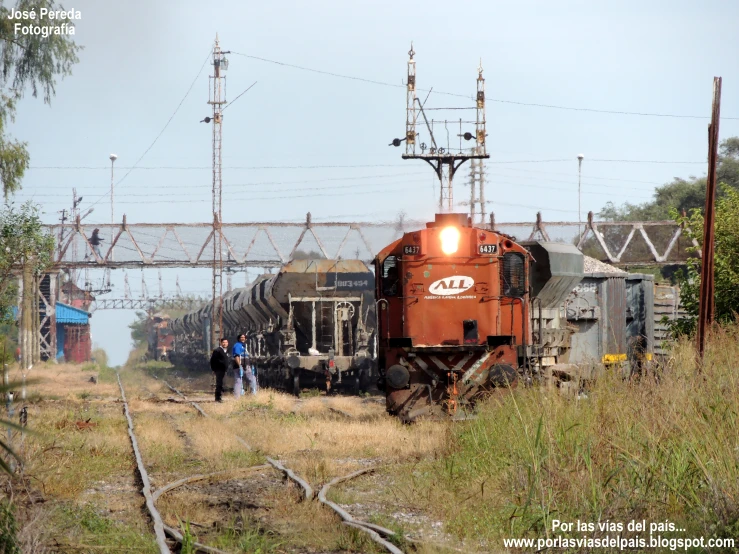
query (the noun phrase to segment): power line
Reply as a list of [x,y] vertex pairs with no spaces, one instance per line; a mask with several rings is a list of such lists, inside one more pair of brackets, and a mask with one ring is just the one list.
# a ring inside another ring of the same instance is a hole
[[[498,168],[499,171],[511,171],[529,173],[534,173],[548,175],[558,175],[571,177],[573,179],[577,179],[577,172],[569,173],[544,171],[528,169],[514,168]],[[624,179],[612,177],[607,177],[588,175],[589,179],[603,180],[621,182],[625,182],[649,184],[657,185],[661,186],[667,184],[663,182],[628,179]]]
[[[358,164],[356,165],[312,165],[308,166],[302,165],[280,166],[223,166],[224,169],[258,170],[263,169],[338,169],[350,168],[408,167],[408,164]],[[109,170],[111,166],[32,166],[27,169],[44,170]],[[140,166],[135,168],[139,170],[212,170],[212,166]],[[135,166],[117,166],[121,169],[133,169]]]
[[[120,180],[115,184],[119,186],[137,166],[138,164],[153,147],[162,135],[169,125],[190,93],[201,73],[211,55],[211,51],[209,51],[201,67],[184,96],[160,132],[149,146],[134,164]],[[93,206],[112,193],[114,186],[111,187],[107,194],[91,205]]]
[[[358,164],[356,165],[304,165],[264,166],[223,166],[223,169],[251,170],[316,169],[372,168],[385,167],[407,167],[407,164]],[[707,161],[635,160],[631,159],[602,159],[590,158],[589,162],[668,164],[706,164]],[[542,159],[486,161],[486,164],[511,164],[534,163],[550,163],[573,162],[572,158],[559,158],[557,159]],[[32,166],[27,169],[36,170],[110,170],[109,166]],[[149,170],[212,170],[212,166],[143,166],[139,167],[131,166],[130,169]],[[125,165],[119,169],[126,169]]]
[[[405,187],[409,184],[427,183],[427,179],[420,179],[416,180],[405,180],[375,185],[355,185],[351,187],[337,186],[302,188],[278,191],[279,195],[271,196],[231,195],[231,199],[247,199],[251,201],[262,200],[260,201],[279,200],[283,201],[294,198],[314,198],[316,194],[297,195],[291,193],[298,192],[340,190],[360,188],[364,190],[358,192],[354,191],[349,192],[325,193],[321,198],[326,199],[339,196],[374,194],[388,192],[397,192],[397,187]],[[173,200],[169,198],[160,200],[154,199],[151,194],[127,194],[126,197],[144,197],[149,199],[145,201],[135,200],[122,200],[121,204],[168,204],[193,203],[201,202],[203,198],[192,198],[185,200]],[[518,187],[563,192],[572,192],[571,188],[521,183],[495,183],[496,185],[514,188]],[[593,196],[600,196],[613,197],[614,193],[586,191],[582,193]],[[638,196],[630,193],[630,197],[648,200],[653,196]],[[270,190],[262,190],[258,191],[251,191],[251,194],[261,194],[274,192]],[[388,188],[367,190],[374,186],[394,186],[394,188]],[[284,196],[289,193],[289,197]]]
[[[609,114],[614,115],[623,115],[653,117],[685,119],[710,119],[709,116],[688,115],[650,112],[637,112],[627,111],[565,106],[541,103],[533,103],[486,97],[486,101],[514,105],[572,111]],[[395,88],[405,88],[407,85],[374,80],[306,67],[236,52],[231,52],[233,54],[264,62],[329,76]],[[462,94],[440,91],[435,89],[433,93],[462,98],[472,99],[471,95]],[[739,120],[739,117],[731,117],[721,116],[722,120]],[[419,91],[428,92],[428,89],[418,89]]]
[[[397,172],[364,176],[350,176],[302,180],[280,181],[258,181],[243,183],[229,183],[222,186],[227,187],[246,187],[268,185],[281,185],[290,184],[313,183],[332,181],[351,181],[373,179],[381,179],[394,177],[428,175],[428,172],[417,171]],[[134,185],[131,187],[142,187],[148,190],[155,188],[179,189],[186,188],[200,188],[205,190],[205,185],[182,185],[178,184],[154,185],[143,184],[141,185]],[[67,185],[60,185],[56,187],[48,185],[44,185],[44,189],[57,188],[67,188]],[[84,190],[88,188],[98,189],[99,187],[91,185],[88,187],[78,187],[78,190]],[[410,166],[405,165],[406,169]]]

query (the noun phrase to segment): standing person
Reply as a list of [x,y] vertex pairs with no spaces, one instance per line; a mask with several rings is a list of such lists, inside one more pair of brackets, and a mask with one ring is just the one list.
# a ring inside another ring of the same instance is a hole
[[243,343],[245,340],[245,335],[241,334],[233,347],[232,352],[234,363],[233,362],[234,380],[234,394],[238,400],[243,393],[243,379],[244,371],[243,367],[246,356],[247,356],[245,347]]
[[249,354],[246,348],[246,336],[242,334],[238,336],[238,341],[234,348],[234,355],[236,355],[236,349],[239,348],[239,353],[241,360],[241,366],[250,386],[250,391],[252,395],[256,395],[256,379],[249,363]]
[[228,353],[228,340],[225,338],[221,338],[220,342],[220,346],[215,349],[212,354],[210,360],[210,366],[216,377],[215,402],[222,402],[223,381],[227,370],[229,369],[229,365],[230,359]]
[[103,257],[100,250],[100,246],[103,239],[99,237],[99,228],[93,229],[93,231],[89,241],[98,257],[102,258]]

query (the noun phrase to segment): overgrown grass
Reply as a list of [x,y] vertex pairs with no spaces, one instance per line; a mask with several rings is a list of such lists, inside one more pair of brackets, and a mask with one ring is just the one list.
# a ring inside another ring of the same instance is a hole
[[[479,418],[453,427],[447,448],[438,459],[417,465],[402,487],[409,496],[447,520],[447,530],[462,538],[479,538],[492,547],[502,547],[502,537],[551,537],[553,520],[627,523],[633,519],[654,522],[669,520],[686,532],[660,534],[677,537],[738,537],[739,529],[739,375],[735,366],[739,356],[739,327],[733,327],[715,331],[699,374],[692,343],[677,344],[671,363],[655,377],[644,378],[640,383],[629,383],[612,373],[599,380],[588,393],[588,399],[574,400],[545,389],[520,389],[500,394],[481,407]],[[606,535],[596,530],[591,536]]]
[[139,528],[115,520],[105,515],[105,510],[88,504],[84,505],[65,504],[57,507],[51,511],[48,520],[44,522],[49,532],[53,532],[57,542],[76,552],[96,552],[115,548],[117,552],[155,553],[157,548],[151,531],[145,527]]

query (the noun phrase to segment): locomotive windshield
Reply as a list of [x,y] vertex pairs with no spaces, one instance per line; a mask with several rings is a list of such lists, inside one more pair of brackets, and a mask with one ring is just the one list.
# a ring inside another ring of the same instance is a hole
[[398,287],[399,273],[397,265],[397,257],[392,255],[387,257],[383,263],[382,272],[383,282],[382,280],[383,290],[383,294],[387,296],[396,296],[398,292]]
[[525,292],[525,259],[522,254],[514,252],[509,252],[503,255],[500,274],[501,276],[501,295],[508,297],[519,298],[523,296]]

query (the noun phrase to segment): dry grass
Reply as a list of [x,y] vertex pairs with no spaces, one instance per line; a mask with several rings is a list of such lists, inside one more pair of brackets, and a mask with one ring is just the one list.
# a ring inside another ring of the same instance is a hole
[[217,420],[209,418],[196,417],[188,427],[188,433],[191,438],[194,448],[200,457],[206,460],[207,466],[212,471],[218,471],[228,469],[248,467],[252,465],[263,463],[263,458],[254,452],[250,452],[239,442],[234,434],[230,432]]
[[[227,393],[222,404],[206,402],[201,405],[212,418],[201,418],[189,404],[165,401],[176,396],[163,383],[134,368],[120,371],[143,458],[155,488],[188,475],[247,468],[263,462],[263,454],[282,458],[286,464],[316,486],[337,475],[343,475],[360,467],[408,462],[431,458],[445,443],[447,424],[433,423],[405,426],[385,415],[383,405],[355,397],[312,397],[299,400],[292,396],[265,390],[237,399]],[[30,542],[57,537],[67,545],[88,544],[94,551],[117,548],[121,551],[149,551],[150,526],[140,509],[142,502],[136,481],[132,452],[114,373],[106,367],[50,364],[32,369],[30,377],[43,376],[29,391],[38,393],[40,399],[29,408],[29,425],[46,431],[26,440],[27,473],[52,503],[43,524],[44,532]],[[172,491],[159,501],[169,524],[177,525],[177,518],[215,526],[206,533],[196,526],[192,529],[226,550],[276,552],[280,545],[313,551],[379,552],[362,533],[342,526],[331,512],[315,504],[299,503],[296,489],[284,484],[281,474],[272,474],[273,485],[218,503],[219,493],[207,488]],[[235,438],[239,435],[256,450],[251,453]],[[91,426],[82,432],[75,423],[89,420]],[[258,508],[242,506],[234,501],[253,502]],[[132,534],[127,536],[120,525],[129,526]],[[99,379],[96,385],[87,381],[94,375]]]
[[[94,364],[86,364],[82,365],[68,364],[41,363],[36,365],[26,373],[26,378],[34,382],[29,388],[29,396],[34,395],[43,399],[59,399],[74,400],[88,397],[109,399],[119,397],[118,387],[116,382],[107,378],[107,371],[103,370],[101,379],[101,367]],[[20,382],[23,376],[21,371],[17,368],[10,368],[10,380]],[[97,383],[90,383],[91,376],[96,379]]]
[[425,422],[411,427],[403,425],[393,418],[387,417],[370,422],[331,418],[307,417],[301,414],[287,414],[258,411],[252,411],[240,416],[238,420],[230,419],[224,422],[231,430],[244,438],[251,446],[271,455],[286,459],[290,466],[316,485],[333,477],[344,474],[369,464],[376,465],[427,458],[440,449],[444,443],[447,424],[436,422]]
[[[26,473],[32,476],[44,492],[58,498],[70,499],[110,476],[129,472],[132,465],[129,442],[124,421],[117,406],[94,403],[83,407],[72,404],[62,405],[37,405],[29,407],[29,427],[34,433],[27,435],[22,448],[18,446],[17,437],[14,446],[20,450],[26,462]],[[96,425],[84,431],[78,429],[76,422],[88,420]]]
[[449,442],[438,459],[417,465],[397,486],[396,493],[447,521],[447,529],[460,537],[486,541],[490,548],[501,547],[501,536],[545,537],[555,518],[564,521],[671,521],[686,532],[662,534],[674,537],[736,537],[739,530],[739,426],[736,408],[739,403],[739,375],[734,368],[739,357],[739,328],[733,327],[715,332],[699,374],[692,342],[679,343],[668,366],[660,369],[657,380],[651,376],[632,384],[609,372],[592,387],[586,399],[573,400],[538,389],[520,389],[490,400],[481,410],[479,419],[455,426]]

